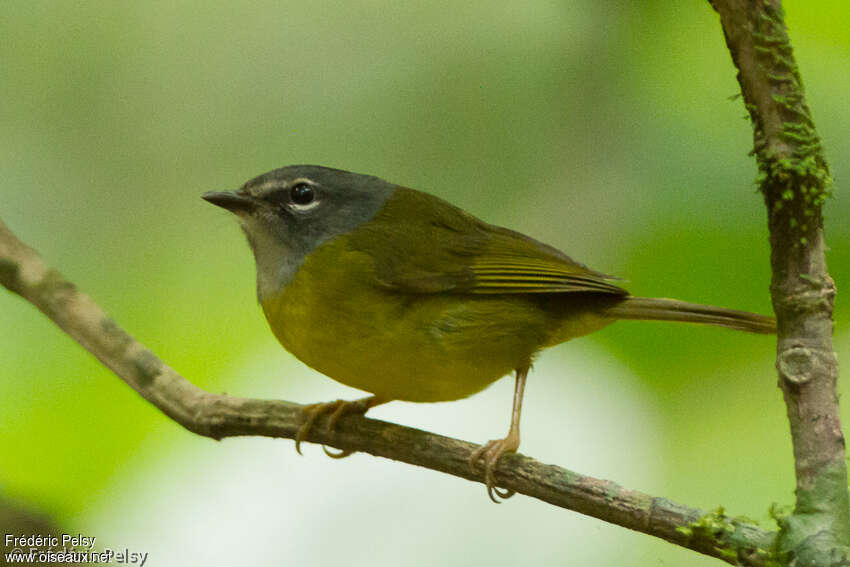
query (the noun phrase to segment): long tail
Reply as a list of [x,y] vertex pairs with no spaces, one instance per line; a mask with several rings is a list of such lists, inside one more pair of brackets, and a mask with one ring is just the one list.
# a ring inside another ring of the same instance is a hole
[[677,321],[714,325],[748,332],[769,334],[776,333],[776,318],[748,312],[691,303],[672,299],[658,298],[627,297],[621,302],[610,308],[606,313],[617,319],[648,320]]

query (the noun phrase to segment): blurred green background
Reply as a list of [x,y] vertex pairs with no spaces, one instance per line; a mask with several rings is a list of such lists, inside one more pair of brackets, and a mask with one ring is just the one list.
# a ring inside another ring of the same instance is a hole
[[[743,105],[717,17],[706,2],[583,2],[281,2],[9,3],[0,19],[0,214],[7,225],[115,317],[127,330],[196,384],[212,391],[310,402],[357,395],[301,366],[277,345],[255,303],[253,261],[233,218],[199,199],[205,190],[234,188],[253,175],[290,163],[315,163],[372,174],[442,196],[486,220],[531,234],[599,270],[624,276],[629,290],[767,313],[769,274],[766,226]],[[509,565],[531,560],[567,565],[714,565],[714,560],[520,496],[495,508],[480,485],[361,455],[336,463],[312,447],[299,459],[288,441],[237,439],[216,443],[185,432],[151,407],[24,301],[0,292],[0,499],[49,518],[58,529],[98,537],[98,546],[150,552],[149,565],[220,564],[470,564]],[[784,409],[773,368],[773,340],[716,329],[629,322],[553,349],[535,367],[525,404],[523,453],[693,506],[753,517],[769,528],[768,506],[793,503],[793,467]],[[829,267],[838,288],[835,340],[840,360],[850,358],[850,314],[842,292],[850,286],[850,200],[843,188],[850,175],[850,6],[837,1],[786,2],[787,20],[813,114],[836,179],[836,193],[825,209]],[[390,404],[373,415],[478,442],[502,435],[508,424],[511,385],[506,379],[474,399],[439,405]]]

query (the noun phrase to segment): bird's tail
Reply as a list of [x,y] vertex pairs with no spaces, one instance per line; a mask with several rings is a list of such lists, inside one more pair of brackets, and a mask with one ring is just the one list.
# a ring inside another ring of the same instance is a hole
[[622,301],[608,309],[607,314],[616,319],[647,320],[676,321],[715,325],[732,329],[750,332],[767,334],[776,333],[776,318],[748,312],[691,303],[672,299],[658,298],[627,297]]

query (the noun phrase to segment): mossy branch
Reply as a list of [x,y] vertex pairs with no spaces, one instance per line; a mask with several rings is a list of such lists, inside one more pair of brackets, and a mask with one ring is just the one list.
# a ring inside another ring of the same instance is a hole
[[[293,439],[302,424],[302,406],[289,402],[248,399],[208,393],[190,383],[117,325],[91,299],[43,262],[33,249],[19,241],[0,220],[0,284],[29,301],[150,403],[188,430],[214,439],[250,435]],[[736,565],[766,566],[777,532],[765,531],[748,521],[702,511],[622,487],[610,481],[593,478],[517,454],[502,457],[496,471],[498,486],[624,527],[658,537]],[[354,415],[343,417],[332,433],[319,424],[308,432],[307,440],[344,450],[361,452],[420,466],[482,483],[482,471],[472,469],[467,460],[477,445],[402,426]]]
[[801,76],[793,55],[780,0],[710,0],[720,19],[754,131],[754,149],[759,171],[758,183],[766,203],[770,235],[772,276],[771,292],[778,323],[777,369],[787,408],[794,451],[797,499],[794,512],[781,523],[779,550],[783,564],[808,565],[850,565],[850,507],[844,437],[840,425],[836,385],[838,372],[832,341],[832,311],[835,288],[825,263],[822,207],[830,194],[832,182],[820,140],[805,99]]

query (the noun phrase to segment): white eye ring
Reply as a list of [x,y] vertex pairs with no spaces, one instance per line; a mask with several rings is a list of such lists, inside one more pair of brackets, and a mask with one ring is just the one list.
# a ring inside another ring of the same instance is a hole
[[289,191],[290,197],[289,207],[294,210],[299,211],[307,211],[315,207],[319,202],[314,185],[306,180],[299,179],[293,183]]
[[314,208],[320,204],[320,200],[316,199],[307,204],[303,204],[289,203],[289,207],[293,210],[298,211],[308,211]]

